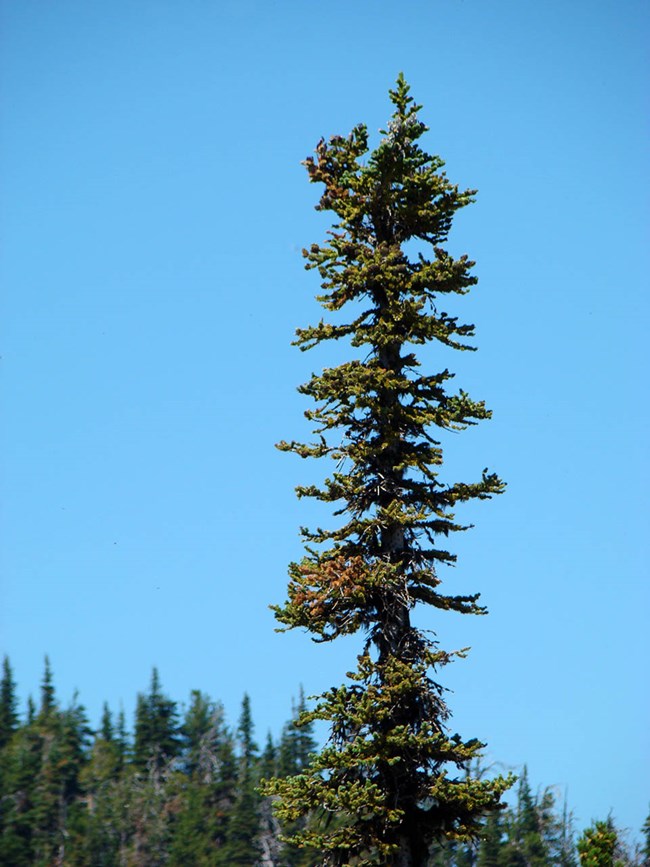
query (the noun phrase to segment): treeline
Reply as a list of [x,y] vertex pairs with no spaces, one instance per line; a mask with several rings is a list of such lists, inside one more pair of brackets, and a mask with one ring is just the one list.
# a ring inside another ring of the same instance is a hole
[[[184,710],[164,693],[156,669],[147,692],[138,695],[132,728],[128,728],[123,712],[116,715],[105,705],[99,727],[94,730],[77,699],[64,709],[57,700],[50,664],[46,661],[38,706],[30,698],[24,718],[19,715],[14,678],[6,657],[0,687],[0,865],[7,867],[149,867],[254,867],[314,867],[323,861],[317,852],[283,846],[280,835],[296,828],[281,828],[273,815],[270,800],[257,791],[261,778],[293,776],[306,766],[316,744],[309,724],[297,728],[293,723],[306,704],[302,692],[291,717],[276,739],[269,734],[262,749],[256,743],[250,701],[245,695],[237,724],[228,725],[221,703],[194,689]],[[644,851],[628,846],[609,818],[595,823],[577,838],[567,806],[559,808],[551,788],[534,794],[524,768],[515,805],[485,820],[483,840],[473,845],[447,843],[431,856],[430,867],[623,867],[650,864],[650,827],[646,822]],[[311,821],[328,822],[328,816],[315,816]]]

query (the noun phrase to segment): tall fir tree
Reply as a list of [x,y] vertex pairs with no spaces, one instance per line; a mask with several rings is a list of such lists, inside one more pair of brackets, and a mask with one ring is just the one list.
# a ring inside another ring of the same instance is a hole
[[298,495],[335,505],[343,524],[332,529],[302,529],[307,554],[291,566],[287,601],[274,609],[283,628],[305,627],[318,642],[362,631],[367,641],[346,684],[326,692],[302,721],[323,720],[330,725],[330,741],[307,770],[265,788],[280,797],[279,816],[290,823],[320,807],[332,820],[293,835],[293,842],[323,850],[326,864],[424,866],[435,840],[474,838],[485,813],[498,808],[510,779],[473,780],[465,772],[484,745],[448,732],[449,711],[437,676],[440,669],[465,651],[446,651],[411,622],[411,611],[420,603],[440,610],[483,615],[477,595],[443,594],[439,569],[457,559],[442,543],[449,535],[467,529],[453,517],[456,505],[503,492],[504,482],[485,469],[477,482],[446,483],[441,476],[443,453],[438,431],[460,431],[490,416],[489,410],[462,390],[454,394],[446,390],[453,375],[446,369],[422,375],[414,348],[437,340],[442,348],[465,351],[475,329],[444,310],[446,297],[465,294],[476,282],[468,256],[453,257],[443,248],[456,211],[471,203],[474,193],[451,184],[442,170],[444,161],[423,151],[417,142],[426,130],[402,75],[390,95],[395,110],[380,145],[368,156],[368,133],[364,124],[320,144],[305,164],[311,181],[325,185],[317,210],[333,212],[337,220],[324,245],[313,244],[305,254],[308,269],[317,269],[323,281],[319,300],[333,318],[298,330],[296,343],[303,351],[332,340],[348,339],[357,357],[313,376],[299,390],[317,403],[305,416],[315,425],[315,443],[281,442],[279,447],[305,458],[330,458],[336,467],[322,485],[299,486]]

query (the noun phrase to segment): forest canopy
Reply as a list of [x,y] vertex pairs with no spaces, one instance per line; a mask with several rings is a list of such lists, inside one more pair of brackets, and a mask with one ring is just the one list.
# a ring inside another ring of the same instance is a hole
[[[304,768],[317,744],[309,726],[295,727],[295,718],[309,706],[300,690],[283,731],[258,738],[249,697],[243,696],[239,719],[229,722],[220,701],[195,688],[182,705],[166,694],[157,671],[153,671],[148,688],[137,696],[133,720],[105,705],[101,718],[93,726],[77,698],[65,706],[59,701],[50,664],[46,662],[39,701],[29,700],[24,714],[18,711],[17,688],[9,660],[5,657],[0,692],[0,864],[10,867],[191,867],[318,867],[320,854],[281,843],[280,836],[294,829],[275,820],[269,798],[260,794],[257,781],[272,774],[286,777]],[[430,867],[515,867],[524,863],[540,867],[610,865],[640,867],[650,862],[650,824],[646,823],[644,848],[629,844],[628,835],[606,816],[577,834],[571,811],[554,786],[533,787],[524,768],[508,809],[483,823],[479,840],[472,844],[445,844],[431,855]]]

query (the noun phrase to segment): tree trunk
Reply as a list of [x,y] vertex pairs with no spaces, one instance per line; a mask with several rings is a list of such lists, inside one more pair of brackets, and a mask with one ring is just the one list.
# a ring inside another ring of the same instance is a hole
[[414,842],[412,838],[406,836],[401,839],[400,848],[391,867],[427,867],[429,856],[428,847],[423,848],[421,844]]

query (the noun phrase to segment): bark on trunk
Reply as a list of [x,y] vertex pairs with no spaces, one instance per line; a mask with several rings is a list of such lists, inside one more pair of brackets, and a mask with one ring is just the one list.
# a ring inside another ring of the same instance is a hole
[[423,851],[421,845],[417,847],[420,851],[416,851],[416,847],[410,838],[405,837],[401,839],[400,848],[392,867],[427,867],[428,859],[428,851]]

